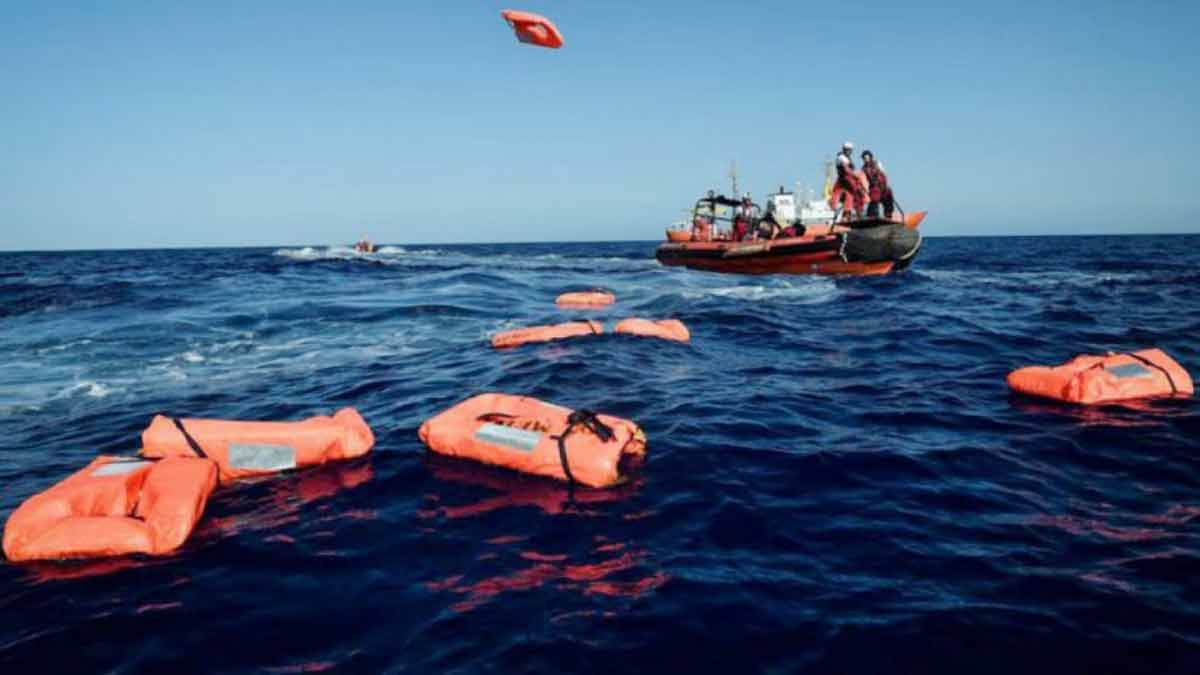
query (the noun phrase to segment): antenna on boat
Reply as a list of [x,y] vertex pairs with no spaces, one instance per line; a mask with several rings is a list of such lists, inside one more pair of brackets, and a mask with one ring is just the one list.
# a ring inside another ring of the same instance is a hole
[[729,172],[729,176],[731,180],[732,190],[732,197],[737,198],[739,194],[737,180],[737,173],[736,160],[731,160]]

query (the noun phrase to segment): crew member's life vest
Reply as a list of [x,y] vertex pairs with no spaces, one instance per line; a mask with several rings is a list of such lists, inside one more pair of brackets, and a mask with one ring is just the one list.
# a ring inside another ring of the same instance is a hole
[[863,172],[867,179],[869,186],[869,197],[870,201],[875,202],[881,201],[891,193],[886,174],[881,165],[876,161],[864,165]]

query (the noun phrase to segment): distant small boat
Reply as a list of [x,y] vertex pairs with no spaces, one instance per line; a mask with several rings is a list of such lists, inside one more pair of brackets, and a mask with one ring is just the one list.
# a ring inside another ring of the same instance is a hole
[[354,246],[354,251],[361,253],[376,253],[378,249],[377,245],[376,245],[365,238],[356,243]]

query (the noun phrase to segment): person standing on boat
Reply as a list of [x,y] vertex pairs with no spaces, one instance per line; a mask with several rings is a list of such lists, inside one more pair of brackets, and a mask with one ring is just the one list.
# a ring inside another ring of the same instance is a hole
[[843,213],[853,211],[855,219],[861,218],[863,205],[866,201],[867,196],[863,187],[855,174],[855,167],[853,161],[853,144],[847,140],[843,145],[836,158],[837,178],[834,190],[834,202],[832,206],[836,211],[839,207],[839,202],[844,202]]
[[870,150],[864,150],[861,155],[863,164],[863,172],[867,176],[869,184],[869,201],[867,212],[867,218],[878,218],[882,207],[884,218],[891,220],[895,206],[894,197],[882,164],[877,161]]
[[750,231],[753,223],[753,205],[749,193],[745,193],[740,206],[736,207],[734,216],[733,233],[733,237],[735,241],[743,241]]

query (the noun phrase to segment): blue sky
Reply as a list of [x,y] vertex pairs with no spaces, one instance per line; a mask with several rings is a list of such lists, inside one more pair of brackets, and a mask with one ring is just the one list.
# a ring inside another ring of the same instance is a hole
[[[818,181],[821,163],[846,139],[877,151],[906,209],[929,209],[928,234],[1200,231],[1198,50],[1192,44],[1200,3],[1008,2],[994,4],[857,1],[830,5],[792,2],[554,1],[510,5],[490,2],[113,2],[99,3],[3,3],[0,14],[0,249],[345,243],[366,232],[383,242],[523,241],[656,238],[705,188],[725,186],[729,160],[737,158],[743,184],[759,196],[781,184]],[[519,45],[498,14],[506,6],[542,12],[556,21],[568,43],[558,52]]]

